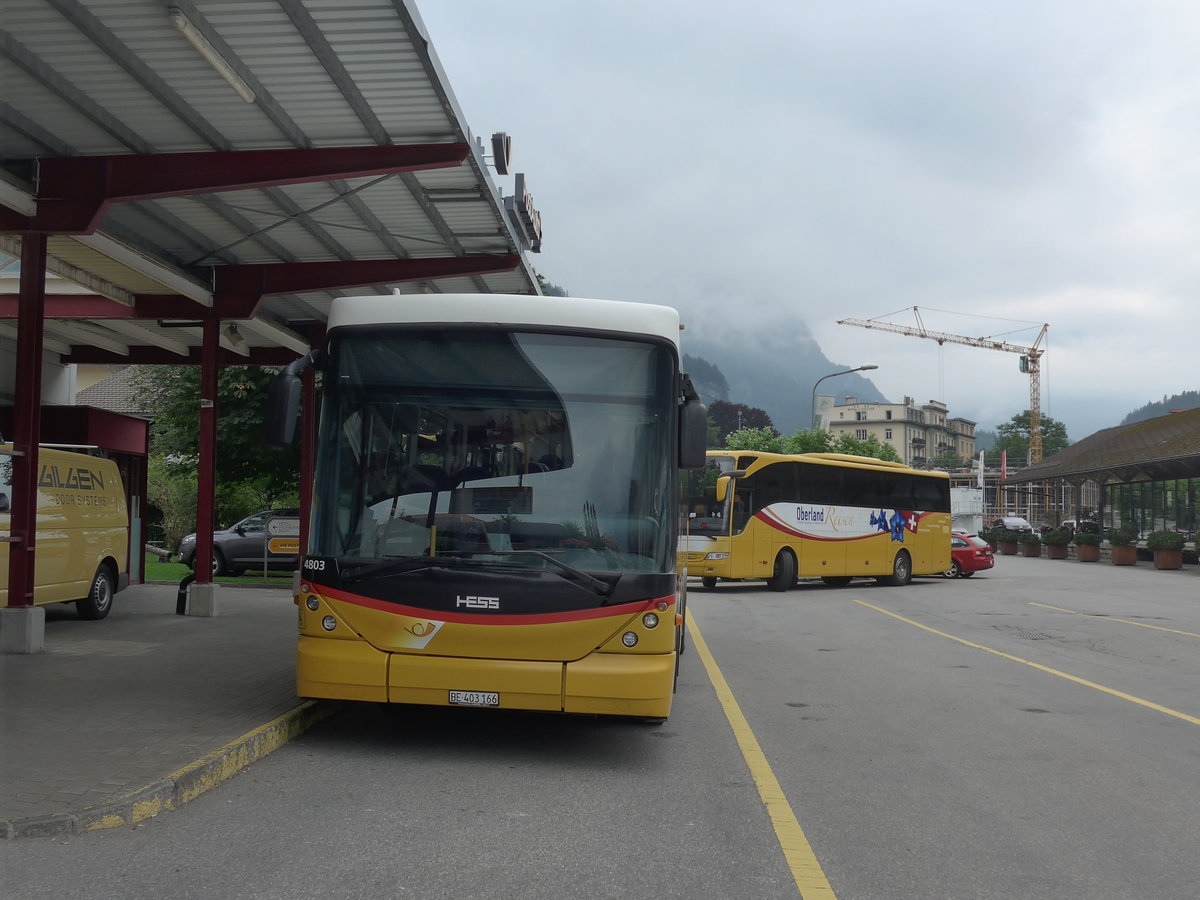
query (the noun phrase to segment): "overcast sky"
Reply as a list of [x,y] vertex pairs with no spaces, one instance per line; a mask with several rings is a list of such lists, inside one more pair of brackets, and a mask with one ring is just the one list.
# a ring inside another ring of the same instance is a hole
[[[945,400],[952,413],[991,428],[1029,407],[1029,379],[1018,371],[1019,355],[869,331],[836,323],[847,316],[915,326],[914,305],[928,329],[1030,345],[1048,322],[1042,366],[1042,413],[1065,422],[1073,441],[1118,422],[1131,409],[1200,384],[1200,6],[1188,0],[1051,0],[990,2],[910,0],[743,0],[735,3],[704,0],[418,0],[420,11],[467,122],[477,136],[505,130],[512,138],[514,171],[524,172],[544,223],[543,253],[531,257],[536,270],[574,295],[665,303],[681,310],[689,332],[711,336],[738,327],[774,335],[807,328],[836,365],[877,364],[872,380],[889,399]],[[493,176],[507,194],[513,178]]]

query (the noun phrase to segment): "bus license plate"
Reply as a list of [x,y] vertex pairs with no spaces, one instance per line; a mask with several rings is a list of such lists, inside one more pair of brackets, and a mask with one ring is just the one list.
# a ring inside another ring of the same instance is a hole
[[449,704],[454,705],[460,705],[490,707],[498,707],[500,703],[499,693],[493,692],[449,690]]

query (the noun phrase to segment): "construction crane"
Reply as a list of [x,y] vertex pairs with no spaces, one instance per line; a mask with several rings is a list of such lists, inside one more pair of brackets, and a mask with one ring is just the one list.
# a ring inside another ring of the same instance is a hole
[[1020,354],[1020,371],[1030,376],[1030,417],[1029,446],[1030,464],[1040,462],[1043,456],[1043,446],[1040,417],[1040,360],[1045,348],[1040,346],[1047,333],[1048,324],[1043,324],[1032,346],[1025,347],[987,337],[972,337],[929,330],[924,327],[919,308],[914,306],[912,310],[917,322],[916,327],[899,325],[874,319],[862,320],[849,318],[838,320],[838,324],[850,325],[934,340],[940,345],[947,342]]

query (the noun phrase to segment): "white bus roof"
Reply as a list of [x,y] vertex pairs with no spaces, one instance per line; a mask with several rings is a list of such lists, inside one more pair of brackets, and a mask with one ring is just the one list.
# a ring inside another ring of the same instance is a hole
[[337,297],[332,302],[328,318],[327,330],[350,326],[390,324],[445,323],[469,323],[546,326],[587,329],[659,336],[679,346],[679,313],[670,307],[632,302],[545,296],[488,294],[395,294],[390,296]]

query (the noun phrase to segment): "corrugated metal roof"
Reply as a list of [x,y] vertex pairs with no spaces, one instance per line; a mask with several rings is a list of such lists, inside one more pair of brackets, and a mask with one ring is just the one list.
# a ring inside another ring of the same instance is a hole
[[1010,484],[1059,479],[1071,481],[1125,482],[1200,477],[1200,409],[1193,409],[1102,430],[1021,471],[1020,475],[1009,479]]
[[[503,198],[490,176],[481,143],[471,136],[411,0],[33,0],[6,0],[0,35],[0,177],[6,182],[0,198],[12,210],[39,197],[36,159],[113,155],[470,143],[467,158],[448,168],[114,203],[106,211],[94,240],[56,234],[49,243],[50,269],[135,308],[140,295],[193,295],[179,303],[178,318],[199,315],[218,266],[331,261],[519,256],[519,265],[506,271],[354,288],[354,293],[539,292],[521,230],[508,218]],[[161,307],[153,316],[46,330],[57,346],[70,345],[72,360],[89,334],[110,346],[197,347],[201,329],[161,328]],[[251,347],[279,347],[278,334],[293,332],[304,340],[307,326],[324,321],[333,290],[266,297],[255,313],[261,327],[241,330]],[[171,9],[186,17],[241,79],[254,101],[246,102],[174,25]],[[19,238],[0,235],[0,253],[18,255]]]

